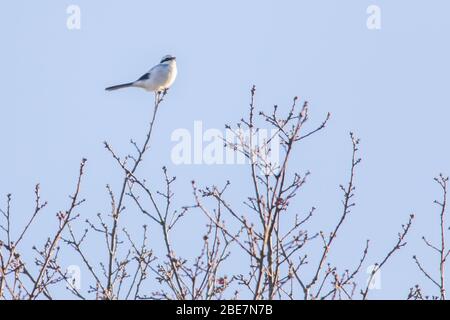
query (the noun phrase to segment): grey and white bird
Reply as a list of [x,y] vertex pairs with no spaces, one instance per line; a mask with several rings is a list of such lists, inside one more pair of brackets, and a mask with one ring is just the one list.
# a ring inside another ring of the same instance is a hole
[[171,55],[166,55],[161,59],[160,63],[155,66],[137,80],[132,82],[113,86],[109,87],[104,90],[111,91],[120,89],[124,88],[133,87],[142,88],[148,91],[153,92],[157,95],[171,87],[175,80],[177,75],[177,71],[176,58]]

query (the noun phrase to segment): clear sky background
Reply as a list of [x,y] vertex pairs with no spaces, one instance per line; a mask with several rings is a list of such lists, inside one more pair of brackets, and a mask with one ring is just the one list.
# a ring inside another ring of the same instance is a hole
[[[0,98],[0,192],[3,206],[6,193],[13,193],[13,209],[18,223],[32,213],[34,184],[41,182],[43,198],[50,201],[44,219],[33,230],[28,242],[43,242],[47,231],[55,229],[54,213],[68,205],[68,196],[73,190],[81,157],[88,158],[83,194],[88,200],[80,211],[83,217],[92,217],[98,212],[107,212],[109,201],[105,188],[107,182],[118,190],[121,173],[101,144],[107,139],[122,155],[132,150],[128,142],[131,137],[142,142],[152,110],[153,95],[134,89],[111,93],[103,91],[106,86],[135,80],[168,53],[177,56],[179,76],[160,111],[153,138],[153,148],[139,174],[161,182],[159,168],[164,165],[177,177],[176,192],[178,205],[192,204],[190,182],[193,178],[201,185],[222,183],[231,179],[230,201],[239,206],[250,189],[247,167],[234,165],[175,165],[170,161],[171,133],[180,127],[193,131],[194,120],[202,120],[204,128],[224,129],[224,123],[234,123],[247,113],[251,85],[256,84],[258,107],[266,109],[277,103],[286,110],[295,94],[311,103],[311,123],[320,123],[328,111],[333,115],[327,128],[297,149],[292,169],[313,173],[295,205],[305,212],[311,205],[318,208],[312,228],[329,230],[336,222],[341,212],[339,184],[347,182],[351,152],[349,130],[361,138],[360,150],[363,161],[357,172],[356,206],[337,241],[330,261],[343,268],[356,266],[366,238],[372,239],[368,264],[380,259],[394,244],[401,225],[411,212],[417,216],[406,248],[393,258],[382,272],[382,289],[372,292],[372,298],[405,298],[411,286],[420,282],[428,293],[436,293],[412,262],[412,255],[417,254],[432,273],[437,274],[438,258],[420,241],[423,234],[435,242],[438,238],[438,212],[432,201],[441,195],[432,178],[441,172],[450,173],[450,153],[448,146],[450,47],[448,39],[450,3],[444,0],[426,1],[411,0],[383,1],[379,0],[251,1],[85,1],[19,1],[3,1],[0,12],[1,55]],[[201,239],[202,230],[188,218],[173,238],[179,253],[188,257],[192,253],[186,243]],[[381,6],[382,30],[368,30],[366,8],[373,4]],[[81,30],[68,30],[66,9],[71,3],[81,7]],[[142,223],[145,219],[137,213],[124,220],[130,224]],[[68,265],[80,264],[76,255],[69,255],[64,262]],[[94,242],[90,250],[97,252],[103,248]]]

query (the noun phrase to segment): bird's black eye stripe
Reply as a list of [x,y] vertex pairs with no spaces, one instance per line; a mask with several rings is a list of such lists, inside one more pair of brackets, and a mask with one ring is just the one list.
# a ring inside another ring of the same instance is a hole
[[174,57],[168,57],[164,59],[159,63],[162,63],[173,60],[176,58]]

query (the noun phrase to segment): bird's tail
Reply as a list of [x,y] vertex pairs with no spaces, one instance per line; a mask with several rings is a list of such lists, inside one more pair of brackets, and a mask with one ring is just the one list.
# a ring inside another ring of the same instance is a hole
[[134,82],[132,82],[128,83],[119,85],[112,86],[105,89],[107,91],[112,91],[124,88],[131,87],[134,85]]

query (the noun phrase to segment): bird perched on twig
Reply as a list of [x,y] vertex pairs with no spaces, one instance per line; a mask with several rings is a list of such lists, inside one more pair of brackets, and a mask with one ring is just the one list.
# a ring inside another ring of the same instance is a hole
[[151,92],[155,92],[156,100],[160,93],[165,92],[173,84],[175,80],[177,75],[177,71],[176,58],[171,55],[166,55],[161,59],[160,63],[155,66],[137,80],[132,82],[113,86],[109,87],[104,90],[111,91],[129,87],[135,87],[142,88],[146,90]]

